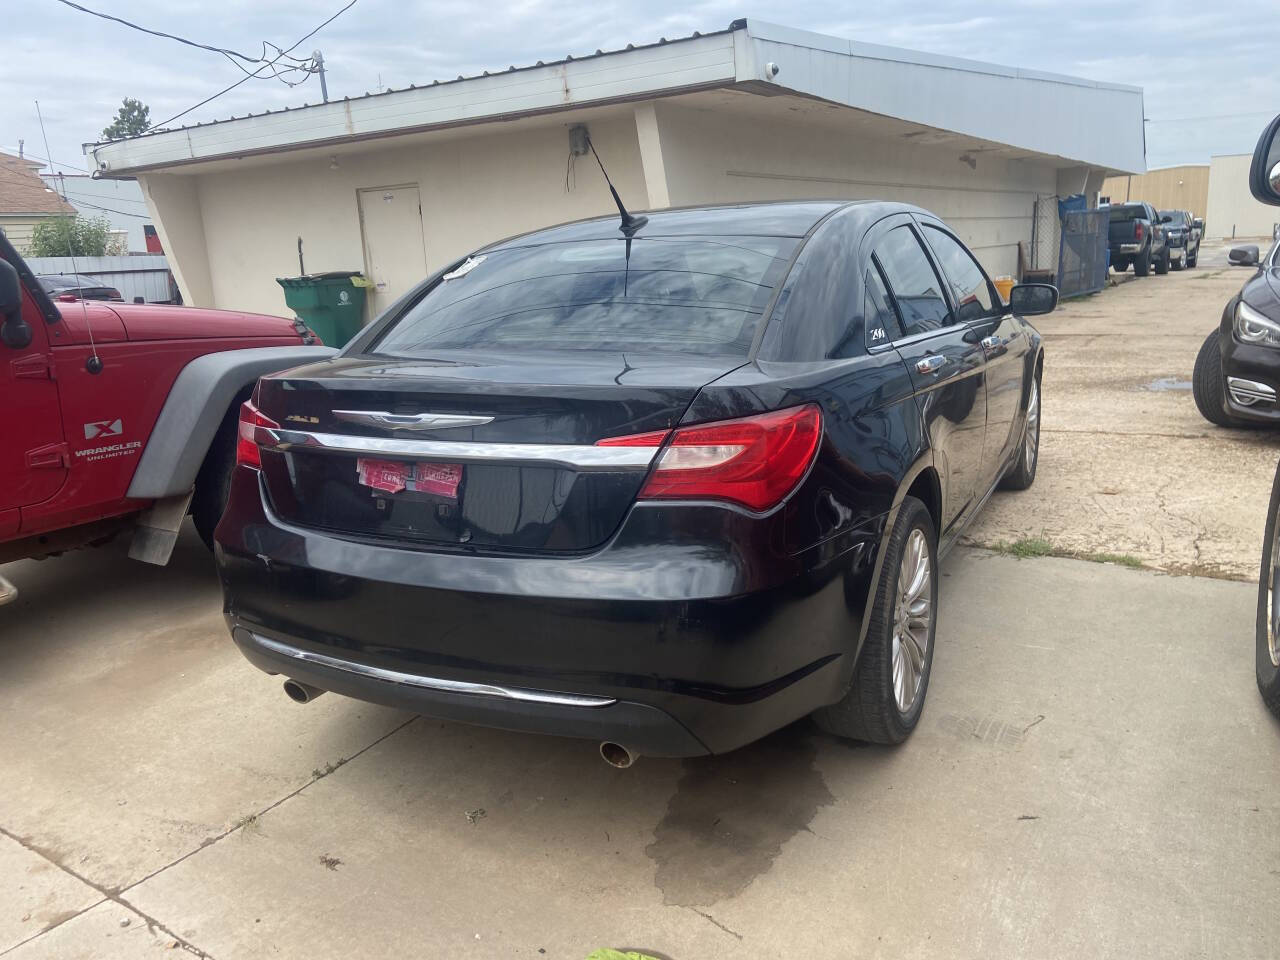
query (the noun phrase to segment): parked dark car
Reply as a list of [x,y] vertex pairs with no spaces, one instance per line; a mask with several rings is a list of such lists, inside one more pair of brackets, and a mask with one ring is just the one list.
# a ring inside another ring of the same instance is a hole
[[1206,419],[1218,426],[1280,425],[1280,409],[1277,405],[1277,389],[1280,385],[1280,244],[1274,243],[1239,292],[1228,301],[1223,311],[1218,328],[1208,335],[1197,356],[1192,377],[1193,393],[1197,408]]
[[655,212],[621,232],[615,218],[555,227],[492,245],[436,273],[330,360],[263,378],[241,413],[239,461],[215,542],[228,626],[244,655],[303,703],[325,690],[455,720],[599,740],[606,760],[625,767],[636,755],[691,756],[732,750],[811,712],[832,733],[884,743],[902,742],[918,723],[929,681],[938,608],[938,563],[998,485],[1026,489],[1036,477],[1042,338],[1017,314],[1047,313],[1058,300],[1054,286],[1016,285],[1007,306],[964,244],[934,215],[900,203],[797,202]]
[[1132,263],[1136,276],[1147,277],[1153,265],[1157,274],[1167,274],[1170,263],[1170,253],[1166,241],[1166,227],[1160,221],[1160,216],[1151,205],[1144,202],[1111,205],[1109,216],[1109,246],[1111,267],[1122,274]]
[[77,299],[111,301],[122,301],[123,297],[118,289],[104,284],[97,278],[88,275],[70,274],[59,274],[55,275],[42,275],[37,278],[44,290],[55,299]]
[[[1264,703],[1273,714],[1280,717],[1280,596],[1280,487],[1280,468],[1279,464],[1274,477],[1264,533],[1257,598],[1255,637],[1255,663],[1256,681]],[[1270,390],[1270,406],[1275,407],[1275,389],[1280,380],[1280,267],[1277,261],[1280,237],[1277,237],[1258,273],[1247,282],[1238,299],[1248,307],[1241,328],[1248,337],[1259,331],[1266,334],[1254,345],[1256,366],[1239,368],[1240,373],[1253,373],[1267,380],[1258,384]],[[1280,207],[1280,116],[1276,116],[1265,128],[1256,146],[1250,167],[1249,182],[1251,193],[1259,202]],[[1230,360],[1223,352],[1224,376],[1235,372],[1234,351]]]
[[1170,251],[1170,264],[1173,269],[1193,268],[1197,265],[1201,232],[1196,220],[1189,211],[1177,210],[1163,210],[1159,212],[1161,222],[1166,225],[1167,244]]

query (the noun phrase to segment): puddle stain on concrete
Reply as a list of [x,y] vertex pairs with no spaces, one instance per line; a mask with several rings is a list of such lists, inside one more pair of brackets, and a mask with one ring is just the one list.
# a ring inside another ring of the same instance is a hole
[[817,735],[811,725],[801,722],[730,754],[684,760],[684,773],[645,853],[658,865],[655,880],[667,905],[706,906],[737,895],[771,867],[786,841],[806,829],[820,808],[835,801],[816,765]]
[[1191,391],[1193,382],[1176,377],[1164,377],[1153,380],[1141,388],[1153,392],[1184,391]]

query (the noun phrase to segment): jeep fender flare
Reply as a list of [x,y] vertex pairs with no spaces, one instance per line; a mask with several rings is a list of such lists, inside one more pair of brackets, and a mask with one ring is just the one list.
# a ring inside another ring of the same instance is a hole
[[186,493],[193,489],[198,472],[221,422],[238,393],[254,384],[260,376],[332,357],[337,351],[329,347],[299,345],[240,349],[205,354],[190,361],[175,378],[162,409],[152,429],[127,492],[129,498],[157,500]]

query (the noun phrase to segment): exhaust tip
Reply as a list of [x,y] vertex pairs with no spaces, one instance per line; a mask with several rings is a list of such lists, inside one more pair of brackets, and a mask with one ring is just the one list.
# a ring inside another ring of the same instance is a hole
[[309,703],[324,693],[322,689],[291,679],[286,679],[283,684],[284,691],[291,700],[301,704]]
[[599,749],[601,757],[609,764],[615,768],[624,769],[631,767],[638,758],[638,755],[622,745],[612,742],[606,741],[601,743]]

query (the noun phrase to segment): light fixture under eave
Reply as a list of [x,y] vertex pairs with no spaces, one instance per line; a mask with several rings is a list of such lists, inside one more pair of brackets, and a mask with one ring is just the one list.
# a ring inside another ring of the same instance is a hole
[[339,169],[340,165],[338,159],[336,155],[331,155],[329,159],[329,169],[334,170]]

